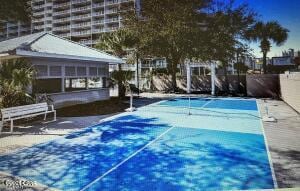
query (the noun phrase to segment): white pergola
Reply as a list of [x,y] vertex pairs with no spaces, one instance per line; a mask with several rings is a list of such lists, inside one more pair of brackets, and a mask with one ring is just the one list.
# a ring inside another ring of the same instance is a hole
[[198,67],[210,67],[211,69],[211,95],[215,96],[215,88],[216,70],[215,71],[217,62],[213,61],[207,62],[189,61],[188,61],[184,64],[186,65],[187,79],[187,92],[188,94],[191,93],[191,68]]

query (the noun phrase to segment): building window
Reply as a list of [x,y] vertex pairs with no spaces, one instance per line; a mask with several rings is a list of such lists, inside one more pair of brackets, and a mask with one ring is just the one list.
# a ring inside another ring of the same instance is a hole
[[65,68],[65,76],[76,76],[76,74],[75,67],[67,66]]
[[87,84],[86,82],[86,78],[75,78],[77,79],[72,78],[68,78],[66,79],[65,80],[65,91],[76,91],[83,90],[87,89],[86,84]]
[[97,68],[95,67],[90,67],[89,70],[89,75],[92,76],[97,76]]
[[39,77],[48,76],[48,69],[47,65],[35,65],[35,68],[37,72],[37,76]]
[[88,81],[88,86],[91,90],[92,89],[102,88],[102,83],[100,78],[89,78]]
[[77,75],[80,76],[86,76],[87,72],[86,71],[86,67],[77,67]]
[[62,75],[61,66],[50,66],[50,76],[61,76]]
[[108,73],[106,68],[102,67],[98,68],[98,76],[107,76],[107,72]]

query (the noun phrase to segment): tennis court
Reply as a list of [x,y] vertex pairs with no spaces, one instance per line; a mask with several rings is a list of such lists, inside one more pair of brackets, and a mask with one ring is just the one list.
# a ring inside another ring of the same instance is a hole
[[41,183],[55,189],[66,190],[172,190],[233,190],[266,189],[274,188],[274,182],[270,165],[256,100],[200,98],[178,98],[157,103],[143,107],[132,113],[124,113],[113,118],[108,119],[102,123],[68,135],[64,137],[28,148],[20,150],[12,154],[0,156],[0,171]]

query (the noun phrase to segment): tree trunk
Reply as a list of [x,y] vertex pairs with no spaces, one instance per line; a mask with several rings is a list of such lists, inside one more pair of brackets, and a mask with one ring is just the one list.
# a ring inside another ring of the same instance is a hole
[[265,52],[263,52],[263,73],[266,74],[267,72],[267,53]]
[[[118,93],[119,99],[123,99],[125,96],[125,90],[123,89],[125,89],[121,80],[119,80],[118,83]],[[118,64],[118,69],[121,75],[122,69],[121,64]]]

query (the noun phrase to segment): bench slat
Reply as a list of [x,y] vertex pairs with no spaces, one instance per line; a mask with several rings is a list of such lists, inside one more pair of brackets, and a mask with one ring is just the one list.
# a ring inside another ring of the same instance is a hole
[[1,112],[3,119],[12,118],[24,115],[32,114],[41,112],[45,112],[48,111],[48,107],[47,103],[43,103],[41,104],[37,104],[27,105],[23,107],[21,106],[4,109],[1,109]]
[[46,108],[45,109],[49,107],[47,106],[41,106],[37,107],[27,108],[20,109],[16,109],[8,111],[3,111],[0,113],[4,114],[8,114],[17,112],[28,111],[42,108]]
[[22,116],[24,115],[37,113],[41,112],[45,112],[48,110],[44,108],[37,108],[39,109],[29,110],[18,112],[11,113],[7,114],[3,114],[3,118],[5,119],[6,118],[13,118],[18,116]]
[[37,103],[39,104],[34,104],[21,106],[6,108],[1,109],[1,112],[9,111],[13,110],[24,109],[37,107],[44,106],[48,106],[47,103]]

